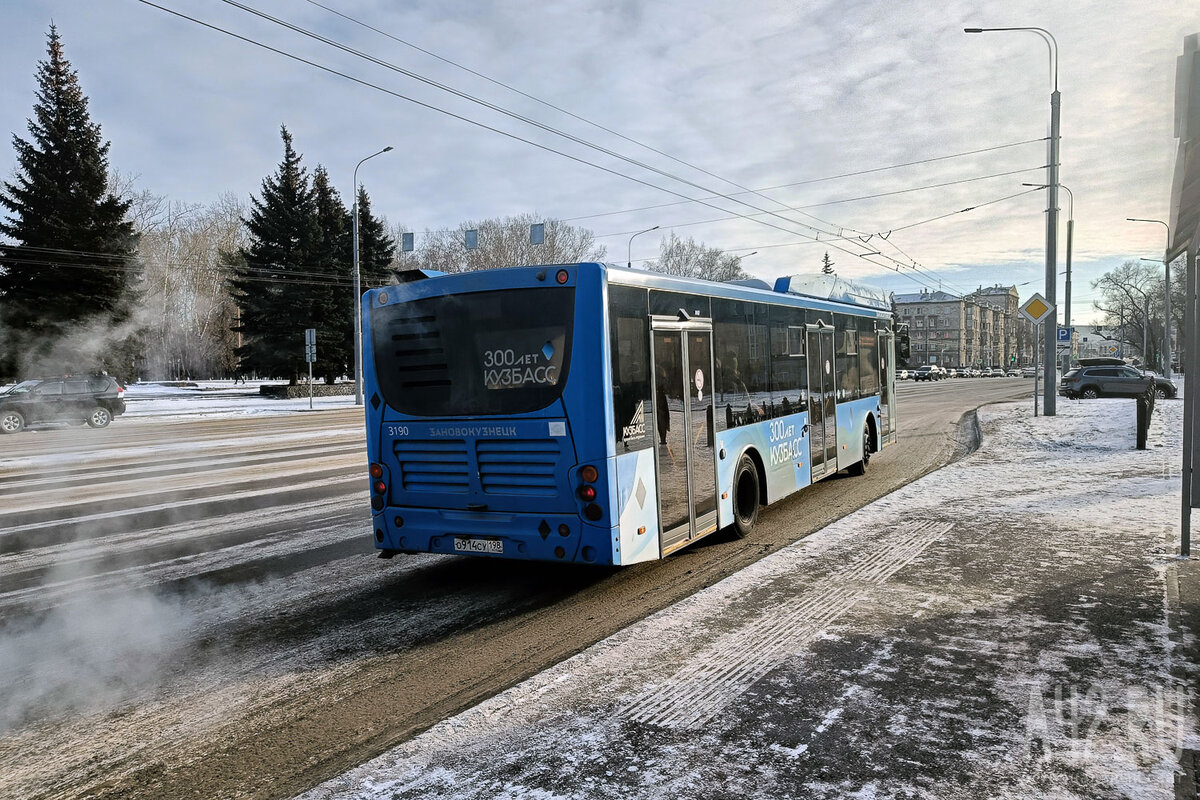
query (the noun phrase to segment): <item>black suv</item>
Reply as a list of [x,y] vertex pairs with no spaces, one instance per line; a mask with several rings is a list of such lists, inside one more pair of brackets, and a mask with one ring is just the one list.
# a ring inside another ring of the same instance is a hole
[[124,388],[115,378],[105,375],[84,376],[22,381],[0,394],[0,434],[18,433],[29,424],[54,422],[85,423],[94,428],[105,428],[114,417],[125,412]]
[[1175,384],[1165,378],[1155,375],[1144,375],[1137,369],[1117,359],[1098,358],[1094,359],[1080,359],[1080,367],[1067,372],[1060,381],[1059,394],[1072,398],[1125,397],[1134,397],[1146,391],[1148,380],[1153,379],[1157,396],[1161,398],[1174,398],[1178,392]]

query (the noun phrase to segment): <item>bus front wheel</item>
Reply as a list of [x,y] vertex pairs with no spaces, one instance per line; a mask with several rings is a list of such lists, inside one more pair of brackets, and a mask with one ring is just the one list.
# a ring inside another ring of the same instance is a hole
[[747,454],[742,454],[734,477],[733,508],[734,523],[730,528],[736,538],[744,538],[749,535],[757,520],[760,504],[760,482],[758,470],[752,458]]

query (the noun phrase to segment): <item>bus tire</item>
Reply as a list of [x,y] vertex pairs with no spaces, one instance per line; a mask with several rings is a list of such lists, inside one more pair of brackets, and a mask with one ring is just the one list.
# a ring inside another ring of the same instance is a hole
[[860,476],[866,474],[869,464],[871,452],[871,431],[869,425],[864,425],[863,450],[862,460],[850,466],[847,470],[850,475]]
[[733,479],[733,523],[729,528],[736,538],[744,538],[749,535],[757,521],[760,505],[760,477],[754,460],[747,454],[743,454],[740,459]]

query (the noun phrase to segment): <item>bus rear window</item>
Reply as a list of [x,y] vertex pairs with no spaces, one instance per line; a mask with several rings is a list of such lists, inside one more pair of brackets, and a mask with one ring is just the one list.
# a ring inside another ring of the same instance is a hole
[[534,411],[548,406],[560,397],[569,366],[575,289],[567,287],[547,287],[431,297],[393,305],[372,307],[371,327],[377,384],[384,400],[398,411],[416,416],[505,415]]

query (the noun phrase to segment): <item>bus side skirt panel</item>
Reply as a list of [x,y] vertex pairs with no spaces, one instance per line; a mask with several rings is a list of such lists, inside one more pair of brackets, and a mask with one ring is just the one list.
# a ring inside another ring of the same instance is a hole
[[[811,467],[809,459],[809,437],[805,431],[809,418],[808,411],[717,433],[718,507],[718,526],[725,527],[733,523],[732,488],[735,470],[742,454],[752,448],[757,451],[765,470],[765,484],[768,503],[772,503],[811,484]],[[726,458],[720,458],[720,451],[726,452]]]
[[613,564],[626,565],[661,558],[654,449],[649,448],[616,456],[612,461],[615,478],[618,523],[613,529]]

